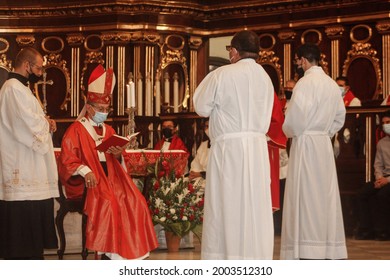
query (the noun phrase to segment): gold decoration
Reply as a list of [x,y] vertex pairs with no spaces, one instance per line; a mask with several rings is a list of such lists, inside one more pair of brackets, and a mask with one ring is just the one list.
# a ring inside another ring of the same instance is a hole
[[348,70],[349,67],[354,60],[358,58],[365,58],[369,60],[372,64],[374,68],[376,74],[377,80],[377,85],[375,95],[374,93],[373,99],[377,98],[377,97],[380,92],[382,88],[382,84],[380,64],[379,60],[376,56],[378,52],[374,49],[373,49],[370,43],[356,43],[352,45],[352,49],[348,51],[346,59],[343,66],[343,76],[347,76]]
[[331,38],[338,38],[342,36],[344,31],[345,31],[343,26],[339,25],[335,25],[331,26],[327,26],[325,29],[325,32],[328,37]]
[[191,36],[188,42],[191,49],[197,49],[201,46],[203,42],[201,37]]
[[65,78],[66,84],[66,86],[65,91],[66,89],[65,97],[60,107],[61,110],[67,110],[67,105],[68,103],[71,99],[71,86],[69,69],[66,66],[67,62],[64,60],[62,60],[62,56],[60,54],[52,53],[45,56],[46,63],[45,67],[45,71],[46,70],[50,68],[56,68],[60,70],[63,74]]
[[[372,35],[372,28],[369,26],[367,25],[361,24],[353,27],[350,32],[350,39],[355,43],[365,43],[367,42],[371,39]],[[368,36],[366,38],[362,39],[357,39],[355,36],[354,32],[360,28],[365,28],[368,32]]]
[[24,47],[29,46],[33,46],[35,42],[35,37],[32,35],[18,35],[16,39],[17,42],[19,46]]
[[[46,52],[49,53],[60,53],[64,48],[64,42],[61,37],[55,36],[50,36],[45,38],[44,38],[41,44],[42,49]],[[46,45],[48,41],[58,41],[60,43],[61,47],[59,49],[55,50],[50,50]]]
[[76,47],[80,46],[84,43],[85,39],[85,38],[82,34],[78,33],[71,33],[73,34],[68,34],[66,39],[67,39],[68,44],[72,47]]
[[377,23],[376,27],[379,33],[384,34],[390,33],[390,21],[383,21],[385,22],[381,22]]
[[125,32],[105,32],[101,35],[101,39],[105,42],[113,44],[124,43],[124,44],[129,42],[131,38],[131,33]]
[[280,31],[278,34],[278,38],[283,41],[287,41],[295,39],[296,33],[293,31],[288,30],[286,31]]
[[307,30],[306,30],[302,33],[301,38],[301,43],[303,44],[307,43],[306,40],[306,35],[311,34],[309,33],[313,33],[317,34],[318,38],[317,42],[311,42],[317,45],[319,45],[320,44],[322,40],[322,36],[321,32],[315,29],[309,29]]
[[271,50],[261,50],[259,53],[259,58],[255,61],[259,64],[262,65],[267,64],[265,65],[269,65],[274,68],[277,74],[279,82],[280,88],[283,92],[283,78],[280,64],[278,63],[279,59],[276,55],[275,57],[275,52]]

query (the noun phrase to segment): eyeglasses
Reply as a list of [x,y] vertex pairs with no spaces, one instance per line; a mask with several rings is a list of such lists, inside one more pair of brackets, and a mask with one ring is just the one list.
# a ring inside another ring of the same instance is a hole
[[232,48],[232,46],[230,45],[226,45],[226,51],[230,51]]
[[34,63],[29,62],[31,63],[29,64],[33,67],[37,67],[35,68],[39,71],[43,71],[43,66],[39,66]]
[[106,107],[98,106],[90,104],[90,106],[92,106],[93,107],[95,111],[103,113],[110,113],[112,111],[112,107]]

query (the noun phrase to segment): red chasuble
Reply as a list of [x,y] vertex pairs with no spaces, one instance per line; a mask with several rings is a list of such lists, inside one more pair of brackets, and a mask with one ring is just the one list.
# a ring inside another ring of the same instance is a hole
[[[188,152],[188,151],[183,141],[176,135],[175,134],[172,138],[169,150],[182,150]],[[162,139],[161,140],[157,142],[154,148],[156,150],[161,150],[165,141],[166,140]]]
[[351,90],[348,90],[343,99],[344,100],[344,104],[347,108],[349,106],[352,101],[355,97]]
[[[86,247],[91,250],[102,252],[109,252],[116,253],[127,259],[134,259],[143,256],[157,247],[157,240],[147,204],[144,197],[135,185],[118,160],[111,154],[105,154],[108,172],[108,177],[104,172],[95,149],[96,143],[81,123],[77,121],[69,127],[65,134],[62,143],[62,147],[58,165],[61,182],[66,185],[75,185],[84,179],[80,176],[72,176],[80,165],[86,165],[92,170],[98,181],[98,185],[94,188],[88,188],[84,208],[84,212],[88,215],[86,233]],[[115,133],[112,127],[105,125],[106,129],[105,139]]]
[[284,121],[284,117],[281,104],[275,93],[274,95],[274,102],[269,130],[268,129],[267,135],[270,139],[268,142],[268,147],[270,164],[271,174],[271,191],[272,205],[273,211],[280,210],[280,194],[279,171],[280,167],[279,156],[279,148],[286,148],[287,138],[282,130],[282,126]]

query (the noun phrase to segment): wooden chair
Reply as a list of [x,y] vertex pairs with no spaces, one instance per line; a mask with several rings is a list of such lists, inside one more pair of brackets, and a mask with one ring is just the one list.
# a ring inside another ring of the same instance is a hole
[[82,215],[82,226],[81,224],[82,232],[82,248],[81,255],[83,260],[86,260],[88,256],[88,251],[85,246],[86,242],[86,236],[85,234],[86,230],[87,216],[83,212],[84,203],[86,194],[86,187],[82,197],[78,198],[74,198],[70,199],[65,197],[63,190],[63,187],[60,181],[58,183],[60,197],[56,199],[61,207],[58,209],[55,221],[58,232],[59,240],[59,248],[57,251],[58,259],[62,261],[66,246],[66,241],[64,229],[64,219],[67,214],[71,212],[76,212]]

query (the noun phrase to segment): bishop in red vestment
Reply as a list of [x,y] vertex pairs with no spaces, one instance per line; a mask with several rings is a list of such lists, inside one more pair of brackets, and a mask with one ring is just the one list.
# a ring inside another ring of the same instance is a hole
[[279,171],[280,167],[279,156],[279,148],[286,149],[287,138],[283,132],[282,127],[284,120],[283,108],[275,92],[274,96],[274,100],[270,126],[267,133],[268,139],[268,148],[270,164],[271,176],[271,189],[272,207],[274,212],[280,209],[280,192]]
[[89,81],[87,103],[79,117],[67,130],[62,141],[62,147],[58,165],[60,178],[63,184],[71,188],[81,184],[87,187],[84,211],[87,216],[86,241],[86,247],[115,259],[136,259],[145,257],[157,247],[157,241],[149,211],[144,197],[137,188],[118,160],[124,147],[110,147],[106,153],[96,151],[96,146],[116,132],[112,127],[104,123],[108,113],[111,100],[111,94],[116,80],[111,69],[106,70],[100,65],[93,70]]

